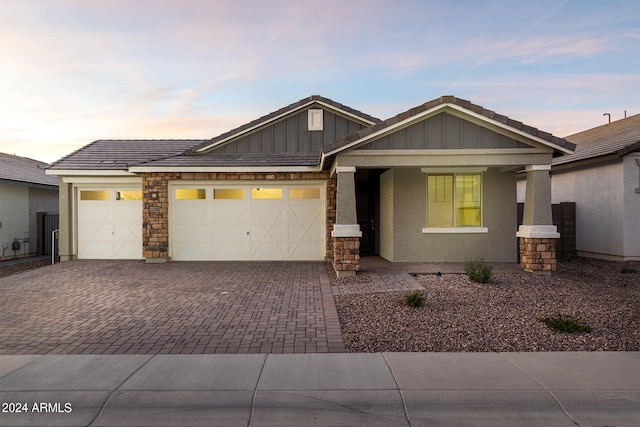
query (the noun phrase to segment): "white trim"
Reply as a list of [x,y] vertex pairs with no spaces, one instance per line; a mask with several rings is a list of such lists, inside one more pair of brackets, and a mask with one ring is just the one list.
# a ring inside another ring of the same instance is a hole
[[528,238],[559,238],[560,236],[555,225],[520,225],[518,230],[516,234],[517,237]]
[[173,166],[169,167],[153,166],[134,166],[129,169],[134,173],[151,172],[217,172],[240,173],[245,172],[252,173],[285,172],[319,172],[323,170],[319,166],[256,166],[234,167],[201,167],[193,166],[189,167],[185,166]]
[[338,173],[355,173],[356,171],[356,167],[352,166],[337,166],[335,171]]
[[69,170],[57,169],[53,170],[49,169],[45,169],[45,174],[50,175],[65,176],[132,176],[136,174],[127,171],[121,170]]
[[97,177],[63,176],[61,178],[63,183],[85,184],[98,185],[107,185],[130,184],[142,184],[142,176],[127,176],[121,177],[111,176]]
[[478,121],[484,122],[529,140],[558,150],[568,154],[575,152],[571,150],[530,134],[497,121],[454,104],[448,103],[444,103],[401,121],[380,130],[357,140],[351,143],[327,153],[327,156],[335,154],[339,152],[378,138],[386,134],[390,134],[397,129],[409,126],[411,124],[437,114],[442,111],[450,109],[468,117],[472,117]]
[[551,165],[527,165],[525,168],[526,173],[527,172],[534,171],[547,171],[551,170]]
[[[452,175],[453,179],[452,195],[453,219],[454,225],[457,221],[455,179],[458,174],[463,175],[466,173],[472,173],[480,176],[480,210],[481,224],[484,224],[484,210],[485,206],[484,193],[484,180],[485,180],[483,172],[452,172],[445,168],[441,168],[435,173],[431,174],[431,176],[438,174]],[[453,231],[446,231],[448,230],[470,230],[468,231],[460,231],[457,233],[483,233],[488,232],[488,228],[480,226],[480,227],[463,226],[453,227],[428,227],[429,200],[428,185],[429,174],[427,174],[425,179],[426,197],[426,204],[425,208],[427,214],[425,218],[427,226],[421,230],[424,233],[449,233]],[[436,229],[445,231],[431,231]],[[460,169],[467,169],[465,168],[457,168]]]
[[356,150],[341,154],[340,157],[347,157],[351,156],[355,157],[376,156],[417,156],[421,155],[428,156],[456,156],[471,155],[475,156],[480,155],[493,155],[514,154],[518,155],[527,154],[551,154],[542,148],[493,148],[471,149],[396,149],[383,150],[381,149],[367,150]]
[[445,173],[449,174],[462,173],[460,174],[469,173],[483,173],[487,171],[489,167],[448,167],[444,166],[442,167],[431,167],[421,168],[421,172],[429,174],[438,174]]
[[333,230],[331,234],[332,237],[362,237],[362,233],[358,224],[351,225],[339,224],[333,224]]
[[283,118],[306,108],[314,104],[318,104],[324,106],[328,110],[339,113],[339,114],[350,117],[357,121],[370,125],[376,124],[374,122],[364,119],[361,117],[343,110],[337,108],[320,100],[312,100],[297,108],[289,110],[277,116],[265,121],[259,123],[241,132],[231,135],[228,137],[199,149],[195,151],[200,153],[208,150],[216,146],[223,144],[240,136],[254,131],[268,124],[279,120]]
[[430,227],[426,228],[422,228],[422,234],[471,234],[488,233],[489,231],[487,227]]

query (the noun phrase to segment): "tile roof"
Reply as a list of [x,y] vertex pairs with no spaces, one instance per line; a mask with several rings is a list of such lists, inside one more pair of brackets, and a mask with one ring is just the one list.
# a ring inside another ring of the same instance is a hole
[[294,166],[316,166],[320,164],[321,153],[224,153],[213,155],[208,153],[201,155],[185,155],[183,154],[139,164],[138,166],[145,167],[253,167]]
[[50,165],[46,163],[31,159],[8,154],[4,153],[0,153],[0,180],[20,182],[34,184],[59,187],[59,177],[46,175],[44,169]]
[[371,123],[377,123],[382,120],[379,119],[324,97],[317,95],[312,95],[268,114],[213,138],[204,142],[197,146],[193,147],[193,152],[234,137],[254,128],[258,127],[286,114],[294,111],[312,102],[321,102],[337,109],[345,112]]
[[98,140],[84,147],[55,162],[49,169],[54,170],[127,170],[131,166],[154,160],[181,154],[195,145],[200,144],[203,140]]
[[640,150],[640,114],[590,129],[565,137],[569,141],[576,144],[576,149],[574,154],[557,157],[553,161],[553,165],[557,165],[614,154],[619,156],[623,156],[629,152]]
[[453,104],[485,117],[549,142],[554,145],[562,147],[571,150],[575,148],[573,144],[563,139],[505,116],[486,109],[469,101],[451,96],[442,96],[442,97],[432,100],[390,118],[335,142],[325,147],[325,153],[330,153],[344,147],[365,137],[380,131],[395,124],[406,120],[421,113],[445,104]]

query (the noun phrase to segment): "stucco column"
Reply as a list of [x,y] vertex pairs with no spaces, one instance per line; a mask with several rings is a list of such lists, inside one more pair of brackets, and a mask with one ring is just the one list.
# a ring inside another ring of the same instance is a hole
[[361,233],[357,220],[355,188],[355,167],[338,167],[336,168],[337,178],[336,201],[336,222],[333,227],[332,235],[333,241],[333,265],[338,277],[342,277],[354,275],[358,269],[359,265],[359,249]]
[[525,200],[523,216],[523,223],[516,234],[520,239],[519,245],[521,264],[526,271],[549,274],[556,269],[556,252],[555,247],[556,241],[560,236],[555,225],[553,226],[551,210],[551,186],[549,173],[551,165],[531,165],[526,167],[527,176]]
[[72,203],[74,195],[72,184],[63,182],[62,178],[60,178],[59,189],[59,217],[58,254],[61,262],[68,261],[75,259],[75,255],[73,253],[73,220],[72,216],[73,208],[73,203]]

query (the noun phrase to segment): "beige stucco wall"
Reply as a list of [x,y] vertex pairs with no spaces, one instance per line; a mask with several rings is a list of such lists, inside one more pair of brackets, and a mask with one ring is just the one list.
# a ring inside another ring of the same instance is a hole
[[380,200],[379,251],[380,255],[384,258],[391,261],[394,259],[394,245],[393,234],[394,230],[393,221],[394,204],[393,202],[394,188],[393,181],[394,169],[391,169],[380,175]]
[[75,259],[75,255],[73,251],[73,213],[72,209],[73,205],[73,185],[69,183],[64,183],[61,177],[59,188],[59,223],[58,246],[58,251],[61,261],[67,261]]
[[[2,225],[0,229],[0,256],[10,257],[14,256],[14,252],[11,247],[14,238],[24,239],[25,235],[29,230],[28,212],[29,206],[29,188],[25,186],[12,185],[0,183],[0,221]],[[21,250],[17,252],[19,256],[29,252],[28,244],[21,242]]]
[[[472,234],[424,234],[421,229],[426,226],[426,175],[418,168],[397,168],[387,172],[381,176],[381,256],[395,262],[463,262],[470,258],[481,257],[490,262],[515,262],[517,258],[516,219],[516,182],[515,173],[504,173],[495,168],[490,168],[483,175],[483,226],[488,228],[488,233]],[[393,188],[393,197],[390,208],[388,195],[390,184]],[[392,222],[384,212],[391,209],[393,216]],[[393,226],[393,233],[388,232],[389,225]],[[388,246],[392,238],[393,243],[391,250]]]
[[625,193],[635,193],[633,188],[628,188],[623,191],[623,160],[615,160],[587,168],[580,168],[557,172],[553,172],[551,179],[552,189],[552,203],[569,202],[576,202],[576,249],[579,256],[583,256],[614,259],[624,256],[624,213]]

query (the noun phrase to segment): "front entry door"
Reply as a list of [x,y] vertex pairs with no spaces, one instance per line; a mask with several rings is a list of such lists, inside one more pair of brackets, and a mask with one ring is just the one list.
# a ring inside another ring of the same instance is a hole
[[358,223],[362,234],[360,241],[360,253],[366,255],[376,254],[377,203],[379,183],[379,173],[374,170],[358,170],[356,177],[356,206]]

